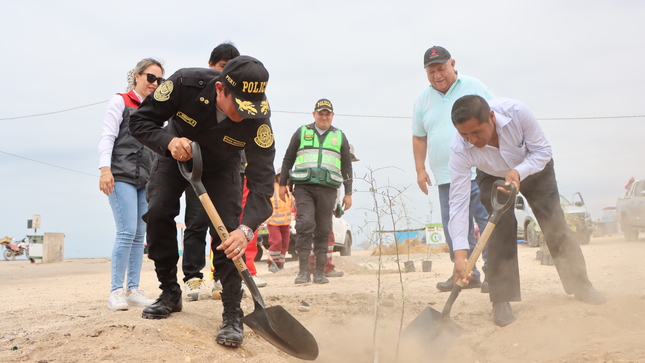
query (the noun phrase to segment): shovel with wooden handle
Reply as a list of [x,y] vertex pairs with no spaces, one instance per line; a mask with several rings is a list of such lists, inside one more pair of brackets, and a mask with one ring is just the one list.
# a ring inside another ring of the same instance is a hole
[[[412,334],[425,336],[425,341],[430,340],[434,340],[441,332],[446,331],[458,336],[464,330],[450,318],[451,309],[453,305],[463,288],[463,283],[460,278],[456,283],[441,313],[440,312],[428,306],[406,327],[404,334]],[[506,211],[514,204],[517,191],[516,186],[512,184],[505,186],[505,180],[496,180],[493,185],[493,190],[491,195],[493,211],[489,218],[488,222],[473,251],[468,259],[465,269],[465,275],[470,274],[502,214]],[[503,204],[498,201],[499,193],[498,186],[510,191],[507,201]]]
[[[240,319],[257,334],[279,349],[290,355],[300,359],[313,360],[317,358],[319,352],[317,342],[310,332],[280,305],[267,308],[259,291],[248,270],[245,261],[241,258],[234,262],[237,269],[249,289],[254,300],[255,311]],[[188,168],[188,163],[178,161],[179,169],[182,174],[191,184],[199,198],[222,241],[228,240],[229,234],[201,181],[202,171],[202,157],[199,145],[195,142],[191,142],[193,157],[193,167],[191,172]]]

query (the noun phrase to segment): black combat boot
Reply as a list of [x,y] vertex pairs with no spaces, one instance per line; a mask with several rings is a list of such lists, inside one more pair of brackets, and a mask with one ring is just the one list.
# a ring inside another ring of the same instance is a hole
[[176,267],[170,270],[166,271],[162,269],[156,269],[157,275],[160,282],[161,294],[153,304],[144,308],[142,312],[142,317],[148,319],[163,319],[168,318],[169,314],[173,312],[182,312],[182,303],[180,286],[177,282],[177,269]]
[[243,292],[238,284],[228,284],[223,287],[221,295],[224,310],[222,314],[222,325],[215,341],[219,344],[234,347],[239,347],[243,342],[243,323],[240,321],[244,314],[240,306]]
[[323,284],[330,283],[328,279],[324,274],[324,269],[327,259],[327,253],[321,253],[315,256],[315,265],[313,275],[313,282],[317,284]]
[[311,282],[311,273],[309,267],[309,253],[306,254],[299,251],[298,257],[299,259],[299,273],[296,278],[294,282],[296,284],[302,284]]

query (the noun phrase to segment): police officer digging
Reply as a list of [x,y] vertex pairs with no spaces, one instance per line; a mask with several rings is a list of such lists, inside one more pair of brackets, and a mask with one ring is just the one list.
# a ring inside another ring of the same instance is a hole
[[332,213],[336,203],[337,189],[344,184],[343,210],[349,210],[352,204],[352,172],[350,146],[344,133],[331,125],[334,116],[332,103],[326,99],[321,99],[316,103],[313,115],[315,123],[301,126],[293,135],[284,156],[279,191],[280,197],[284,202],[287,192],[286,183],[292,168],[291,178],[295,186],[293,194],[296,202],[296,249],[299,261],[299,273],[295,280],[296,285],[312,281],[309,266],[309,257],[313,243],[313,248],[315,257],[313,282],[319,284],[330,282],[324,275],[324,269],[327,259],[328,241],[332,226]]
[[[162,292],[154,303],[143,310],[143,317],[153,319],[167,318],[170,313],[182,311],[181,289],[177,281],[178,250],[175,218],[179,213],[179,200],[188,183],[179,172],[177,161],[187,162],[192,158],[191,141],[197,142],[201,147],[203,162],[203,183],[230,234],[228,240],[222,241],[211,224],[213,263],[223,283],[222,299],[223,303],[222,325],[216,339],[219,344],[239,346],[243,340],[242,311],[240,307],[242,280],[233,261],[243,257],[247,243],[259,225],[271,215],[272,209],[269,199],[273,193],[275,147],[270,122],[270,108],[265,95],[268,73],[261,62],[252,57],[240,56],[228,62],[222,72],[210,69],[194,68],[180,69],[147,98],[132,117],[130,129],[133,136],[158,154],[153,166],[148,186],[149,211],[143,216],[147,223],[147,239],[150,257],[155,263],[155,268]],[[248,161],[246,172],[250,192],[241,224],[239,218],[242,212],[241,201],[240,150],[245,150]],[[168,128],[162,129],[164,121],[170,119]]]

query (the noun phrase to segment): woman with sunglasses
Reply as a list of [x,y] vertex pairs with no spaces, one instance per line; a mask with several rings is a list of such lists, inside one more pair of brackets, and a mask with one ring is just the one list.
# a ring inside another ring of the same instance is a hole
[[117,232],[111,260],[111,292],[107,306],[112,310],[127,310],[129,306],[147,306],[155,301],[147,297],[138,289],[144,249],[144,236],[146,227],[142,217],[148,210],[145,187],[149,174],[153,153],[130,135],[128,128],[130,116],[139,106],[145,97],[152,93],[163,81],[164,68],[157,59],[147,58],[138,62],[134,69],[128,73],[128,85],[126,93],[118,93],[110,100],[104,117],[102,133],[99,144],[100,190],[107,195],[115,219]]

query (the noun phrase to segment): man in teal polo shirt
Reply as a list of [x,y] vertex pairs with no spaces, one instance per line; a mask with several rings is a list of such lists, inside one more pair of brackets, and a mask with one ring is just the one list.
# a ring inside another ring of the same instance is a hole
[[[442,221],[451,259],[454,263],[454,255],[452,241],[448,227],[450,211],[449,206],[450,177],[449,162],[451,140],[456,130],[451,121],[451,110],[455,101],[464,95],[477,94],[488,100],[493,99],[494,95],[481,81],[458,73],[455,69],[455,61],[444,47],[433,46],[424,53],[424,66],[430,86],[421,92],[414,105],[412,126],[413,136],[413,149],[418,186],[427,195],[429,186],[433,185],[425,166],[426,156],[435,179],[435,184],[438,185]],[[487,222],[488,215],[479,198],[479,189],[474,179],[474,173],[471,182],[471,206],[470,210],[468,238],[470,247],[469,256],[476,244],[474,231],[473,216],[482,233]],[[475,267],[470,284],[465,288],[483,287],[481,292],[488,292],[486,283],[482,286],[480,272]],[[446,281],[437,283],[437,288],[441,291],[451,291],[454,285],[453,276]],[[484,252],[484,262],[487,254]]]

